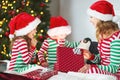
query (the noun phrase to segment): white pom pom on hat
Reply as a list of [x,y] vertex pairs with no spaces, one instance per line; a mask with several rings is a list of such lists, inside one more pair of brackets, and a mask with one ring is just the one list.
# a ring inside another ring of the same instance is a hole
[[100,0],[96,2],[91,5],[87,11],[88,15],[92,16],[104,21],[111,21],[109,20],[113,21],[112,20],[115,15],[113,5],[109,2],[105,0]]
[[15,36],[13,35],[18,36],[23,36],[28,34],[29,33],[38,26],[40,22],[41,22],[39,18],[36,18],[25,12],[23,12],[17,15],[13,18],[11,20],[9,24],[10,31],[9,38],[13,38]]

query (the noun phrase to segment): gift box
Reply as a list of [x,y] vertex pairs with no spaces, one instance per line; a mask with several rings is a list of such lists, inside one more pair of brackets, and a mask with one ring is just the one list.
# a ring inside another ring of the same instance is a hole
[[84,58],[82,53],[80,54],[74,54],[73,49],[74,48],[62,47],[57,47],[57,61],[54,66],[54,69],[62,72],[67,72],[72,71],[77,72],[80,68],[84,66]]
[[25,77],[36,80],[46,80],[54,75],[56,75],[58,72],[56,70],[43,72],[42,69],[39,69],[25,74],[22,76],[27,76]]
[[117,78],[117,80],[120,80],[120,73],[116,73],[115,75]]

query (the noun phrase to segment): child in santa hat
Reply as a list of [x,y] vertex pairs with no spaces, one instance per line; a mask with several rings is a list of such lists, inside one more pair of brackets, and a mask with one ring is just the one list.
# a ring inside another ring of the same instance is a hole
[[[112,75],[118,73],[116,74],[120,74],[120,53],[119,55],[120,51],[120,31],[117,23],[115,22],[114,21],[115,16],[114,11],[113,5],[107,1],[105,0],[100,0],[92,4],[88,10],[88,15],[90,15],[90,22],[95,26],[96,30],[96,37],[98,41],[98,47],[99,53],[98,55],[94,55],[94,56],[88,51],[87,50],[83,53],[86,59],[88,59],[95,63],[99,62],[100,60],[100,65],[90,64],[88,66],[88,64],[82,67],[79,71],[79,72],[90,73],[107,74]],[[118,21],[120,19],[119,17]]]
[[[56,64],[56,57],[57,47],[60,46],[72,47],[76,47],[79,43],[80,42],[70,42],[66,40],[65,40],[67,36],[71,33],[71,28],[67,21],[61,16],[56,16],[58,17],[51,17],[50,22],[50,24],[49,29],[47,33],[49,37],[45,40],[44,41],[38,53],[39,60],[42,66],[51,68],[53,69],[54,67],[55,62]],[[44,58],[44,53],[47,53],[48,57],[48,61],[47,62]]]
[[39,18],[36,18],[25,12],[23,12],[19,14],[13,18],[11,20],[9,24],[10,31],[10,35],[9,36],[11,40],[12,38],[12,49],[11,51],[12,55],[9,67],[9,70],[15,71],[21,74],[23,74],[38,68],[40,69],[40,66],[35,65],[37,64],[30,65],[32,64],[29,64],[31,60],[32,56],[35,51],[35,47],[37,43],[36,38],[35,40],[34,36],[36,33],[36,28],[40,23],[41,22]]

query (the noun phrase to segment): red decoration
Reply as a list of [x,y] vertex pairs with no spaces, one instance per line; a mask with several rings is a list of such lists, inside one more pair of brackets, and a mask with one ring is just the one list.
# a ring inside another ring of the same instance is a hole
[[9,36],[9,32],[5,32],[5,36],[9,37],[7,36]]
[[24,74],[22,75],[25,76],[28,78],[35,80],[46,80],[53,76],[53,75],[57,75],[58,73],[59,72],[55,70],[51,71],[53,70],[50,71],[42,72],[42,69],[39,69],[35,70],[31,72]]
[[24,7],[25,5],[26,4],[24,0],[21,2]]
[[40,39],[43,39],[43,36],[39,36]]
[[11,10],[7,12],[11,15],[15,15],[16,12],[13,10]]
[[39,15],[36,16],[40,19],[41,19],[41,16]]
[[42,3],[41,2],[40,7],[44,7],[45,5],[46,4]]

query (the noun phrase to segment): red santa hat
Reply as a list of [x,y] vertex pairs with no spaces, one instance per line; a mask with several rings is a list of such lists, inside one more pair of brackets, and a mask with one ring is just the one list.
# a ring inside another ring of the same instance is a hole
[[62,34],[67,34],[68,36],[71,32],[71,28],[67,21],[62,17],[60,16],[56,16],[58,17],[51,17],[50,20],[50,24],[49,29],[47,33],[49,36],[54,36]]
[[105,0],[100,0],[96,2],[91,5],[87,12],[88,14],[89,15],[97,18],[104,21],[108,21],[112,20],[115,15],[114,12],[113,5]]
[[29,33],[38,26],[40,22],[41,22],[39,18],[36,18],[25,12],[23,12],[19,14],[13,18],[11,20],[9,24],[10,32],[9,38],[13,38],[15,36],[13,35],[18,36],[23,36],[28,34]]

